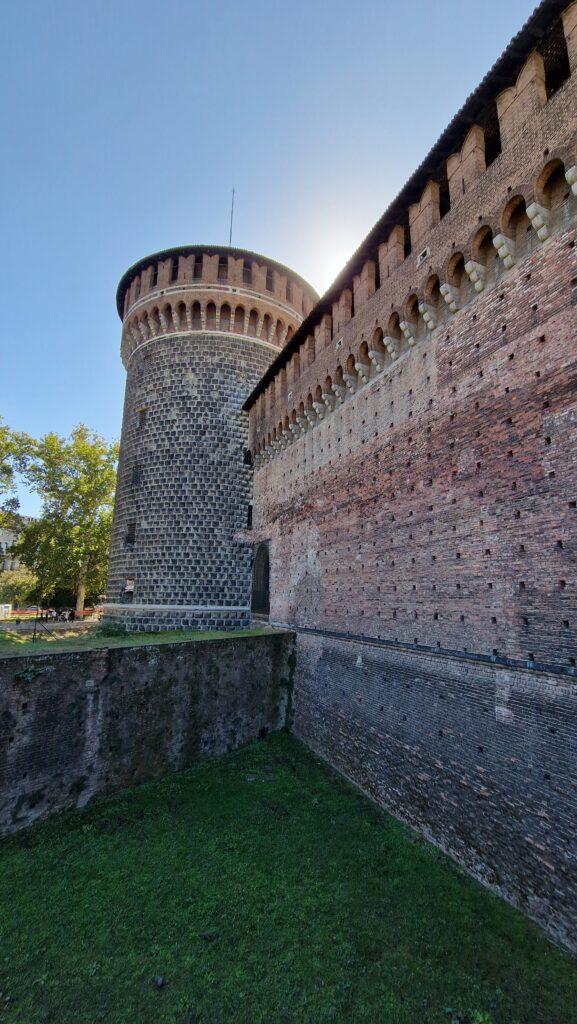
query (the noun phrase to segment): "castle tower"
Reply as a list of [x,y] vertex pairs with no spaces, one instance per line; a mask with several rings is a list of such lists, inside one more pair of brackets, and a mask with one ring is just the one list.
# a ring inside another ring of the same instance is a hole
[[284,266],[251,252],[228,247],[187,246],[161,252],[137,262],[120,280],[116,304],[123,323],[121,353],[127,374],[107,600],[106,619],[136,630],[171,628],[239,628],[250,622],[251,563],[250,506],[251,466],[247,451],[247,416],[241,406],[279,351],[314,305],[317,295],[305,281]]

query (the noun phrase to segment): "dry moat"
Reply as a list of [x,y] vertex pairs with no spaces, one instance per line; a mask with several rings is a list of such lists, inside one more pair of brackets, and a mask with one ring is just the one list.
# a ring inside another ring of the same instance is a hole
[[50,1024],[181,1024],[371,1022],[382,1024],[565,1024],[577,1023],[577,973],[573,962],[544,938],[535,925],[464,875],[448,859],[368,801],[315,760],[297,741],[282,733],[195,768],[96,801],[86,810],[64,814],[0,843],[0,1021]]

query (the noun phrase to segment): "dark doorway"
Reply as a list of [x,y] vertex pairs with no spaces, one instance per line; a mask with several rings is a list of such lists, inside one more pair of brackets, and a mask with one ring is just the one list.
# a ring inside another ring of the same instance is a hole
[[253,567],[253,580],[251,609],[254,614],[268,616],[270,607],[269,588],[269,547],[268,542],[262,542],[256,546]]

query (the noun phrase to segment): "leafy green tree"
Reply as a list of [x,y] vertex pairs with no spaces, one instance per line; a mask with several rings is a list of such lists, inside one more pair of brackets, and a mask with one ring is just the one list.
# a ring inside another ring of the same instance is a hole
[[18,508],[18,503],[15,493],[15,471],[17,460],[17,453],[19,448],[17,437],[3,421],[0,416],[0,527],[10,528],[12,519]]
[[76,612],[82,613],[87,595],[95,599],[105,589],[118,453],[118,445],[107,441],[81,424],[72,431],[70,439],[51,433],[37,440],[21,435],[19,439],[19,467],[24,479],[40,496],[42,503],[41,517],[25,527],[14,549],[21,561],[36,574],[40,597],[46,599],[58,588],[71,588],[76,596]]
[[8,603],[17,608],[23,607],[35,598],[37,591],[37,578],[28,568],[21,566],[14,570],[5,570],[0,572],[0,604]]

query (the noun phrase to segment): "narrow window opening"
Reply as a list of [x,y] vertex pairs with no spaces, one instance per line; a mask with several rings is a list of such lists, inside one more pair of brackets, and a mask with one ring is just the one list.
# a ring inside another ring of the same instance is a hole
[[152,266],[151,283],[151,287],[155,287],[158,282],[158,265],[156,264]]
[[193,277],[196,281],[202,278],[203,259],[203,254],[195,254],[194,263],[193,273]]
[[273,271],[269,268],[266,272],[266,290],[272,293],[273,289]]
[[177,281],[178,277],[178,264],[179,262],[177,257],[173,257],[171,263],[171,274],[170,278],[171,282]]
[[405,259],[410,255],[412,247],[411,244],[410,231],[405,227],[404,234],[404,257]]
[[435,178],[439,186],[439,202],[440,218],[443,219],[450,209],[450,194],[445,160],[439,169]]
[[553,25],[539,44],[537,48],[543,59],[544,65],[547,100],[557,91],[570,76],[570,67],[565,34],[560,17]]
[[269,547],[268,542],[263,542],[256,547],[253,568],[253,581],[251,607],[253,613],[268,616],[270,607],[269,580]]
[[484,133],[485,147],[485,163],[487,168],[498,157],[502,150],[501,142],[499,121],[497,111],[496,103],[493,101],[486,109],[479,121]]
[[136,522],[128,522],[126,530],[125,541],[126,545],[132,546],[135,544],[136,532]]
[[252,262],[249,260],[244,260],[243,265],[243,283],[248,285],[252,285],[253,281],[252,272]]
[[222,282],[226,282],[228,279],[228,256],[220,256],[218,264],[218,281]]

